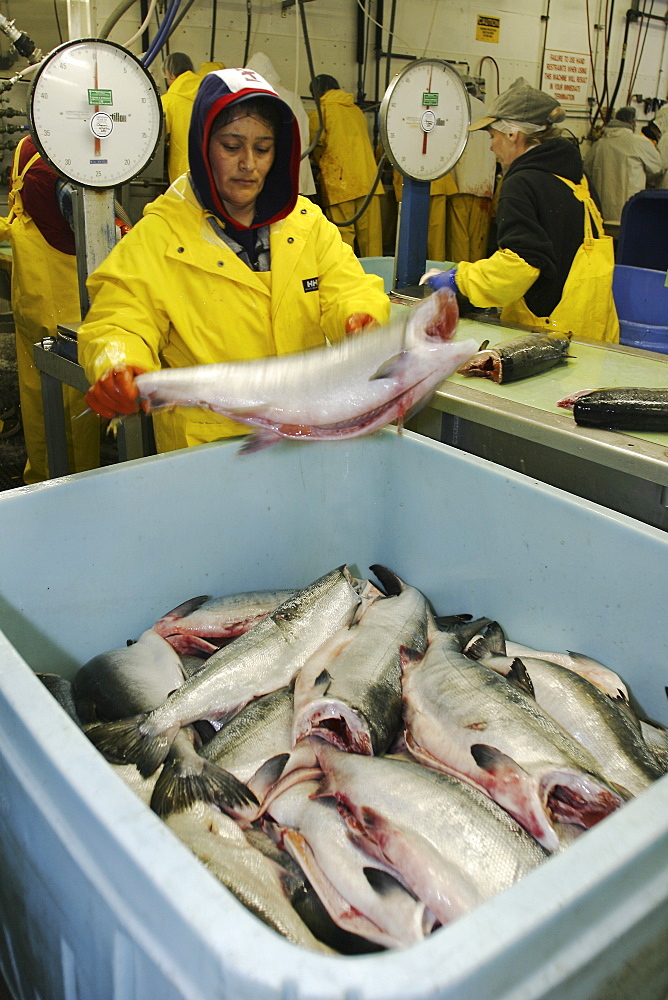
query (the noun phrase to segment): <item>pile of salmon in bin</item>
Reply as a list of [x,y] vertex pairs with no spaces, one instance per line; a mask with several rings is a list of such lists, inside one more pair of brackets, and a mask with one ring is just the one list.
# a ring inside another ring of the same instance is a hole
[[378,564],[369,568],[375,578],[357,578],[345,564],[295,591],[241,592],[219,597],[196,596],[162,617],[128,646],[98,654],[78,671],[72,683],[49,674],[41,677],[116,770],[231,892],[275,931],[305,948],[348,955],[412,945],[505,889],[644,790],[668,769],[668,730],[635,715],[624,680],[599,662],[581,654],[537,651],[508,640],[500,622],[464,614],[441,615],[415,583]]
[[[76,1000],[562,1000],[665,1000],[668,984],[668,784],[654,746],[667,724],[664,607],[668,583],[668,533],[409,431],[390,430],[351,441],[280,445],[240,458],[234,441],[181,450],[0,494],[0,970],[13,995]],[[640,722],[618,723],[632,745],[640,725],[650,762],[599,760],[590,721],[574,740],[558,711],[571,697],[545,705],[540,671],[556,649],[566,660],[550,666],[604,685],[603,698],[628,717],[625,690],[600,664],[620,675]],[[233,602],[232,631],[255,621],[242,635],[216,635],[206,625]]]

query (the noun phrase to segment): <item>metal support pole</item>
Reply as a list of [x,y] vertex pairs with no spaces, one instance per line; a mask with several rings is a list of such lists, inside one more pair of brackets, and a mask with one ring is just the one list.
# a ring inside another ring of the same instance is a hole
[[430,186],[430,182],[404,177],[401,202],[399,210],[396,252],[396,288],[400,289],[404,287],[417,285],[425,270],[427,255],[427,244]]
[[68,32],[69,40],[74,40],[82,38],[89,38],[92,34],[92,27],[90,7],[90,0],[67,0]]
[[73,193],[73,205],[74,225],[81,310],[81,318],[85,317],[90,305],[86,289],[86,279],[106,258],[117,242],[115,218],[114,189],[95,189],[76,187]]

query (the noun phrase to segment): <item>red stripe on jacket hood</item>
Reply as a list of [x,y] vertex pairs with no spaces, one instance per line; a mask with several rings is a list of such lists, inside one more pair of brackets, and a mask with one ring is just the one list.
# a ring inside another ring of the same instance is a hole
[[291,212],[297,200],[301,151],[299,127],[291,108],[281,99],[265,80],[253,71],[242,69],[225,69],[207,74],[200,85],[194,103],[189,132],[189,164],[192,181],[203,205],[219,218],[231,222],[236,228],[242,228],[225,210],[215,185],[208,153],[210,132],[215,119],[221,111],[234,104],[241,104],[251,98],[265,97],[275,103],[281,113],[281,127],[276,139],[276,156],[256,203],[256,220],[250,228],[257,228],[280,220]]

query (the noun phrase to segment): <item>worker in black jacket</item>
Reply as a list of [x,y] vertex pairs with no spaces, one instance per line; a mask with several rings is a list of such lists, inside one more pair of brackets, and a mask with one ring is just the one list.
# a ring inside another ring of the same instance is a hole
[[[606,257],[602,266],[589,271],[578,252],[584,243],[586,209],[592,218],[595,236],[604,234],[601,217],[583,174],[582,159],[578,147],[563,137],[555,126],[566,115],[554,96],[536,89],[521,79],[494,101],[487,115],[469,126],[469,130],[486,129],[491,136],[491,148],[504,172],[497,208],[497,251],[489,257],[475,262],[460,262],[456,268],[424,277],[432,288],[447,286],[462,294],[476,307],[501,307],[501,323],[513,322],[529,328],[551,329],[609,341],[618,340],[619,328],[612,298],[613,249],[609,237],[597,242],[596,254]],[[585,290],[576,295],[572,290],[584,267]]]

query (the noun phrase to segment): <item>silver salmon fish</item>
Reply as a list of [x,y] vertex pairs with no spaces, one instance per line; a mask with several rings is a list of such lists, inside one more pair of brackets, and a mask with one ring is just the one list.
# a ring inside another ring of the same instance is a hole
[[432,295],[388,325],[348,337],[330,346],[276,357],[148,372],[135,378],[140,397],[148,411],[177,406],[201,406],[255,428],[254,435],[241,447],[244,452],[254,451],[284,439],[319,440],[350,438],[368,434],[396,420],[400,423],[423,406],[438,385],[478,349],[475,340],[452,341],[458,320],[456,298],[447,290]]
[[254,698],[286,686],[316,649],[343,625],[351,623],[361,599],[345,566],[326,574],[296,593],[276,610],[209,658],[202,669],[190,677],[157,707],[149,712],[89,729],[87,735],[103,754],[114,763],[136,763],[143,775],[148,776],[164,761],[175,738],[181,727],[201,719],[228,719]]

